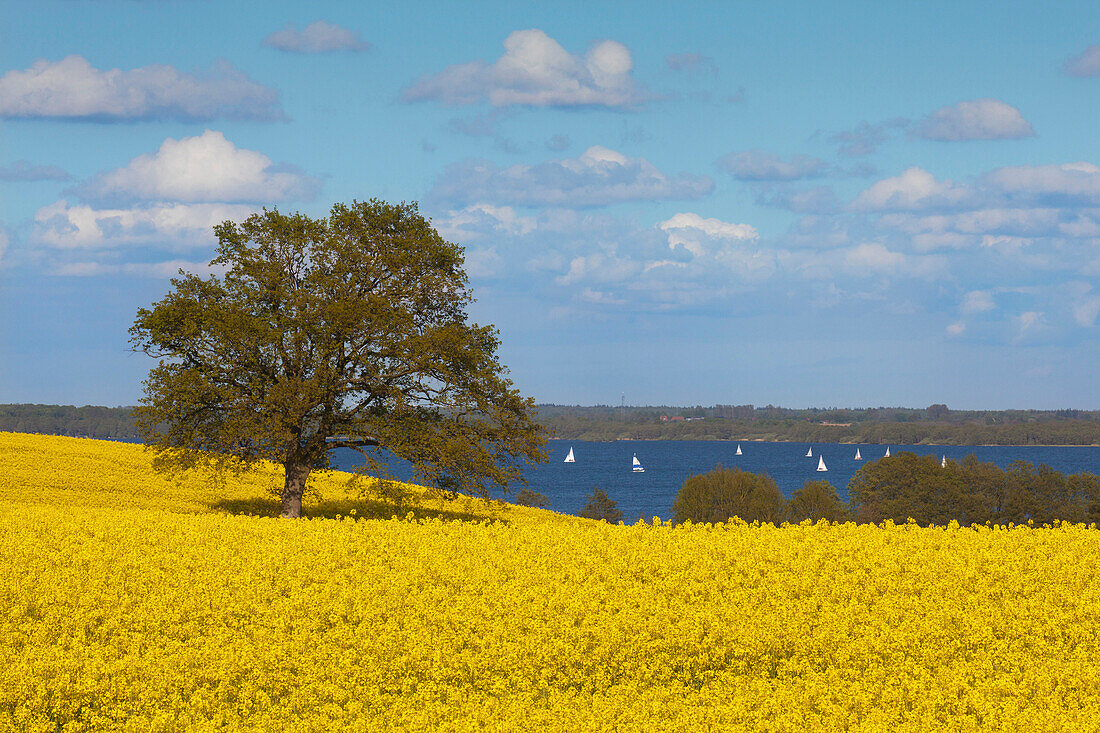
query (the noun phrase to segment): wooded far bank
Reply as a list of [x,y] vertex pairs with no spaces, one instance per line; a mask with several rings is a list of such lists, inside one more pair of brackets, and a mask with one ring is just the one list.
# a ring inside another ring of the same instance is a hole
[[[539,404],[537,420],[552,432],[552,437],[575,440],[609,441],[624,438],[643,440],[754,440],[829,443],[979,445],[1100,445],[1100,410],[1030,410],[974,411],[951,410],[942,404],[924,408],[794,409],[771,406],[723,405],[690,407],[574,406]],[[34,433],[125,440],[138,440],[129,407],[66,406],[29,404],[0,404],[0,431]]]

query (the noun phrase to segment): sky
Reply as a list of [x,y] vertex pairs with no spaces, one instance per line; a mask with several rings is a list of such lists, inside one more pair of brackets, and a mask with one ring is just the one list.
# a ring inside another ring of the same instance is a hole
[[537,401],[572,404],[772,404],[795,407],[949,406],[956,409],[1100,408],[1100,6],[1092,2],[646,2],[304,3],[189,0],[7,0],[0,32],[0,402],[135,405],[153,360],[130,350],[127,332],[138,310],[164,297],[178,269],[207,275],[216,245],[212,226],[269,207],[321,217],[338,201],[415,201],[444,237],[463,246],[474,296],[471,318],[500,331],[500,356],[517,388]]

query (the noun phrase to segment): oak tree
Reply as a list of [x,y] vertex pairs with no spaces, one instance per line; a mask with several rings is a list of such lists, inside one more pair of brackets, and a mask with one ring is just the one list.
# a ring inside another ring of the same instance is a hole
[[208,278],[180,272],[165,299],[138,311],[130,336],[135,349],[161,359],[144,384],[144,397],[134,416],[145,440],[170,461],[184,462],[195,455],[217,455],[244,462],[267,459],[285,466],[282,516],[298,517],[310,471],[328,467],[330,450],[343,446],[362,452],[366,470],[384,468],[373,446],[381,446],[413,464],[416,480],[447,490],[481,494],[522,481],[523,464],[545,460],[543,431],[533,420],[534,403],[514,389],[496,355],[500,341],[494,327],[468,323],[467,308],[473,300],[463,268],[463,249],[443,239],[413,204],[393,205],[373,200],[333,206],[328,217],[318,219],[266,209],[238,224],[228,220],[215,228],[219,246]]

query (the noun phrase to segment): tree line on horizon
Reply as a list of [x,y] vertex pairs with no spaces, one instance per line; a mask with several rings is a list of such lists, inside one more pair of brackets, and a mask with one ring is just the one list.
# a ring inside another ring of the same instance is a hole
[[775,523],[826,520],[877,524],[890,520],[898,524],[912,521],[920,525],[945,525],[954,520],[961,525],[1050,524],[1057,521],[1100,525],[1100,476],[1088,472],[1066,475],[1044,464],[1016,461],[1005,469],[968,455],[960,461],[947,461],[945,466],[933,457],[905,451],[868,463],[859,469],[848,484],[849,501],[841,501],[835,488],[826,480],[809,480],[787,500],[767,473],[756,474],[719,465],[709,472],[688,477],[673,504],[674,522],[723,522],[736,517],[748,522]]
[[1027,410],[971,411],[952,410],[942,403],[922,408],[883,407],[852,409],[828,408],[791,409],[773,406],[758,407],[750,404],[690,408],[538,405],[538,420],[562,439],[604,441],[621,439],[652,440],[752,440],[826,443],[984,445],[1100,445],[1100,410]]
[[[1100,411],[1053,410],[956,411],[939,404],[925,408],[807,409],[722,405],[707,408],[538,405],[537,420],[558,438],[575,440],[656,439],[697,440],[764,440],[826,443],[984,445],[1100,445]],[[0,404],[0,431],[139,441],[140,436],[134,424],[131,407]]]

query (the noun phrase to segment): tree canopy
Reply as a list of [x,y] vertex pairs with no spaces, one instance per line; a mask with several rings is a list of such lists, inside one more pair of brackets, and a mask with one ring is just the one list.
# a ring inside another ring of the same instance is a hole
[[623,518],[622,512],[617,507],[617,502],[613,500],[602,490],[596,487],[591,494],[587,495],[588,502],[577,516],[597,520],[603,520],[611,523],[620,522]]
[[719,464],[710,472],[691,476],[686,479],[673,504],[674,520],[677,524],[685,521],[698,522],[724,522],[736,517],[745,521],[782,522],[784,517],[784,500],[779,488],[772,478],[766,474],[755,474],[736,468],[728,469]]
[[327,219],[267,210],[239,223],[227,221],[215,228],[219,248],[211,268],[225,273],[204,278],[181,272],[165,299],[139,310],[130,334],[134,348],[161,359],[149,376],[135,418],[144,439],[172,460],[183,461],[201,450],[243,461],[273,460],[287,469],[282,495],[284,516],[300,517],[302,496],[311,470],[328,467],[328,451],[341,446],[362,452],[366,470],[384,470],[372,446],[381,446],[413,464],[417,480],[444,490],[482,494],[521,481],[524,463],[545,461],[543,431],[532,419],[534,403],[514,389],[496,355],[500,340],[494,327],[467,323],[467,308],[473,300],[463,268],[463,249],[444,240],[412,204],[393,205],[375,200],[333,205]]

